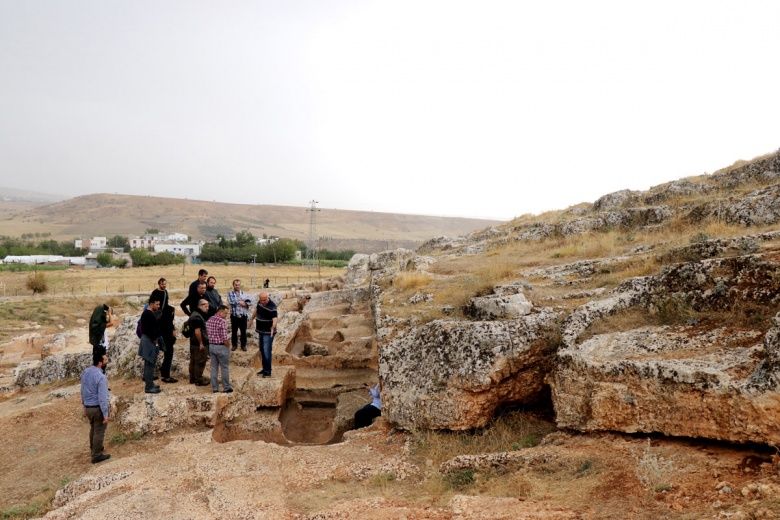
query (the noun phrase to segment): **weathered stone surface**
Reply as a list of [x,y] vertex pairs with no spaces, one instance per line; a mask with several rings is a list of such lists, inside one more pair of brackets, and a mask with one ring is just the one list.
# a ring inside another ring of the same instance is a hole
[[186,426],[213,427],[217,416],[217,401],[228,394],[217,394],[201,392],[193,393],[191,385],[172,390],[167,387],[161,394],[139,394],[132,397],[125,397],[117,399],[117,412],[115,416],[116,422],[120,429],[126,432],[144,435],[162,433]]
[[548,309],[513,321],[489,322],[467,322],[439,320],[407,330],[381,346],[379,357],[379,373],[383,386],[383,405],[389,421],[403,428],[466,429],[483,426],[490,420],[496,407],[503,403],[521,403],[534,399],[542,389],[544,374],[552,354],[549,343],[542,340],[548,327],[554,322],[556,315]]
[[234,389],[234,393],[212,393],[210,387],[195,391],[193,385],[165,385],[161,394],[141,394],[116,399],[116,422],[123,431],[140,434],[161,433],[185,426],[197,426],[212,427],[219,422],[228,422],[254,413],[258,407],[277,408],[282,407],[295,390],[295,367],[274,367],[274,376],[270,378],[263,378],[255,374],[254,369],[243,367],[231,367],[231,379]]
[[622,208],[631,203],[635,202],[639,194],[639,192],[626,189],[614,192],[604,195],[595,201],[592,208],[596,211],[602,211],[613,210]]
[[355,254],[349,261],[345,277],[345,284],[348,286],[356,286],[368,284],[369,279],[369,271],[368,267],[369,263],[369,255],[363,254]]
[[664,434],[744,442],[779,443],[780,433],[776,426],[780,420],[780,395],[776,387],[759,392],[750,384],[751,376],[758,367],[765,350],[759,331],[741,331],[725,328],[702,332],[689,328],[647,328],[596,336],[577,346],[568,347],[558,352],[559,359],[551,379],[551,387],[558,426],[586,431],[611,430],[627,432],[659,432]]
[[329,355],[329,351],[327,347],[318,343],[312,342],[307,342],[304,344],[303,355],[306,356],[310,356],[314,355],[321,356],[325,356]]
[[278,407],[283,405],[295,390],[295,367],[289,366],[273,366],[273,377],[264,378],[255,374],[250,374],[239,389],[239,393],[247,396],[254,407]]
[[471,299],[466,310],[466,314],[478,320],[515,319],[530,313],[533,307],[522,292],[511,295],[492,295],[481,297],[475,297]]
[[780,184],[777,184],[755,191],[734,201],[730,201],[723,209],[723,217],[727,222],[749,226],[765,225],[774,224],[780,221]]
[[368,269],[372,271],[382,271],[395,272],[405,270],[407,262],[415,256],[414,252],[410,250],[402,248],[385,251],[378,253],[374,253],[370,255]]
[[27,387],[72,378],[78,378],[83,370],[91,364],[92,358],[91,351],[80,353],[63,353],[50,356],[41,361],[26,361],[19,364],[14,370],[14,384],[19,387]]

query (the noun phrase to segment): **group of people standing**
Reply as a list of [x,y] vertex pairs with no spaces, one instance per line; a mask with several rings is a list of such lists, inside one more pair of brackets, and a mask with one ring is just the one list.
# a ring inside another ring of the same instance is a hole
[[[232,280],[232,289],[228,294],[228,304],[224,304],[221,296],[216,288],[216,278],[208,275],[207,269],[200,269],[196,280],[191,283],[186,297],[180,304],[180,308],[188,317],[181,334],[189,339],[190,356],[189,383],[198,386],[211,385],[213,393],[219,392],[220,375],[224,393],[233,392],[229,377],[230,350],[247,350],[247,324],[254,320],[258,338],[262,368],[257,374],[263,377],[271,377],[272,345],[278,318],[277,307],[266,291],[259,292],[257,303],[253,307],[250,295],[242,291],[240,279]],[[89,322],[89,340],[93,348],[92,365],[82,373],[81,382],[82,402],[90,422],[90,447],[93,464],[111,457],[104,453],[103,439],[109,418],[109,393],[105,371],[108,361],[108,337],[107,328],[113,325],[113,313],[110,305],[102,304],[94,309]],[[144,361],[143,376],[145,393],[156,394],[162,391],[156,383],[155,369],[159,353],[164,352],[160,370],[160,381],[167,383],[179,382],[170,374],[177,334],[174,322],[175,308],[170,304],[166,278],[160,278],[141,314],[137,329],[140,340],[138,354]],[[211,360],[210,380],[202,376],[205,366]]]

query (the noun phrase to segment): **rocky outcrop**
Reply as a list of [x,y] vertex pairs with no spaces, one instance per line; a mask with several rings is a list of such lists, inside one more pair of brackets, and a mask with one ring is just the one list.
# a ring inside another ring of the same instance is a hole
[[14,384],[18,387],[28,387],[61,380],[80,377],[82,371],[92,363],[92,351],[80,353],[66,353],[56,354],[39,361],[26,361],[19,364],[14,370]]
[[387,419],[405,429],[422,428],[461,430],[483,426],[491,419],[496,408],[501,404],[533,401],[542,390],[543,382],[554,348],[546,336],[557,315],[547,309],[516,320],[471,322],[439,320],[403,331],[380,348],[379,375],[383,384],[382,397]]
[[116,399],[116,422],[123,432],[135,434],[157,434],[183,427],[214,427],[218,424],[237,420],[244,417],[253,415],[258,408],[280,409],[295,390],[295,367],[280,366],[274,368],[274,378],[262,378],[256,375],[252,369],[236,367],[231,367],[231,379],[235,390],[232,394],[212,393],[209,387],[202,391],[194,392],[191,385],[166,386],[161,394],[140,394]]
[[551,383],[557,425],[582,431],[609,430],[628,432],[659,432],[663,434],[744,442],[779,443],[780,435],[776,427],[780,418],[780,395],[776,386],[758,393],[749,383],[765,352],[759,331],[742,331],[724,328],[700,333],[689,327],[677,328],[661,327],[598,335],[577,346],[561,349]]
[[656,276],[631,279],[623,283],[608,297],[582,305],[565,320],[562,335],[566,348],[560,350],[550,381],[558,426],[582,430],[612,430],[628,432],[650,432],[742,442],[778,443],[780,436],[774,426],[780,417],[780,396],[778,384],[778,322],[768,331],[737,326],[715,329],[699,326],[693,317],[691,326],[660,326],[597,335],[578,344],[581,334],[594,322],[634,306],[678,322],[695,312],[725,312],[748,308],[777,309],[780,304],[780,265],[769,256],[748,255],[736,257],[712,259],[669,266]]
[[522,292],[516,292],[518,293],[502,295],[496,294],[480,297],[475,297],[471,299],[465,311],[466,315],[478,320],[517,319],[530,313],[533,307]]
[[594,202],[593,207],[594,211],[607,211],[620,209],[635,202],[638,198],[639,192],[626,189],[607,194],[601,197]]
[[748,226],[754,226],[774,224],[780,221],[780,183],[765,188],[757,190],[724,205],[722,215],[726,222]]

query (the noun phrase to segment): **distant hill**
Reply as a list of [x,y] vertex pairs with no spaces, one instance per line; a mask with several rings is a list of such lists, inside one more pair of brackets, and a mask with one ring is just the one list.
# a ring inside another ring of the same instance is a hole
[[0,186],[0,201],[4,202],[51,203],[64,200],[66,197],[52,194],[6,187]]
[[[181,199],[110,194],[93,194],[73,198],[50,204],[14,211],[4,210],[0,202],[0,234],[16,236],[26,232],[50,232],[55,239],[68,239],[80,236],[140,235],[148,228],[186,233],[197,239],[210,239],[219,234],[229,236],[241,230],[248,230],[257,236],[274,235],[305,240],[309,233],[309,214],[305,207],[235,204]],[[395,247],[413,247],[425,240],[440,235],[457,236],[500,223],[495,220],[398,214],[321,208],[317,215],[317,235],[323,238],[322,246],[332,250],[348,248],[360,251],[372,251]]]

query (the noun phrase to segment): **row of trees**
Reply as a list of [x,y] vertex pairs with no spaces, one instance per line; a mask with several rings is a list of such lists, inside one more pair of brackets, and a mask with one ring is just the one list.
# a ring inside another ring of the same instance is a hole
[[51,255],[74,256],[84,256],[87,252],[83,249],[75,247],[73,241],[66,241],[58,242],[52,239],[35,242],[34,240],[4,236],[0,236],[0,258],[9,255],[17,256],[30,255]]
[[279,239],[272,243],[263,245],[257,245],[253,237],[250,243],[246,239],[238,240],[221,240],[214,244],[205,244],[200,255],[201,261],[214,262],[223,262],[227,261],[238,262],[246,262],[271,263],[288,262],[294,260],[296,251],[303,245],[298,241],[289,239]]

